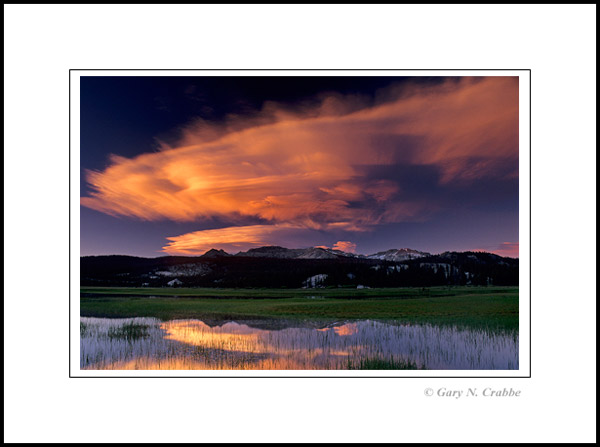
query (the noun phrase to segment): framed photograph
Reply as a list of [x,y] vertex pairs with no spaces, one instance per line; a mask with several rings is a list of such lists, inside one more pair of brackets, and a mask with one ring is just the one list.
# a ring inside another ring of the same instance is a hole
[[70,70],[70,377],[530,377],[530,70],[90,70]]
[[571,443],[596,441],[596,5],[402,4],[165,4],[5,4],[4,222],[5,226],[4,345],[5,442],[175,443]]

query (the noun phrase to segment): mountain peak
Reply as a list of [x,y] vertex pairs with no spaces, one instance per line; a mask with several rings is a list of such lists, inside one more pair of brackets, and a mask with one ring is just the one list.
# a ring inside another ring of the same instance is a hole
[[408,248],[401,248],[399,249],[391,249],[383,251],[367,256],[368,259],[376,259],[390,261],[402,261],[424,257],[432,255],[429,253],[420,251]]
[[263,257],[293,259],[336,259],[346,257],[364,257],[361,255],[356,255],[333,249],[320,247],[315,247],[294,249],[290,249],[279,246],[264,246],[262,247],[252,248],[245,252],[239,252],[235,256]]
[[337,259],[338,255],[332,252],[332,250],[319,247],[309,247],[311,248],[304,249],[302,253],[297,257],[300,259]]
[[254,248],[250,249],[245,252],[240,252],[235,255],[237,256],[259,257],[280,258],[293,258],[297,257],[299,250],[295,249],[290,249],[279,246],[272,245],[274,246],[266,246]]
[[211,258],[218,257],[224,257],[233,256],[221,249],[211,249],[202,255],[202,257],[207,257]]

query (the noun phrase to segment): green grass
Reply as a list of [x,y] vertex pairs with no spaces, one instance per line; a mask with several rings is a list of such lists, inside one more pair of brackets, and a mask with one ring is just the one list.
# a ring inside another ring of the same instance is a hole
[[149,326],[142,324],[138,324],[131,322],[118,327],[109,327],[108,334],[109,338],[123,339],[128,340],[135,340],[147,337],[148,333]]
[[353,370],[415,370],[419,369],[416,363],[409,361],[398,360],[391,358],[390,359],[374,358],[370,359],[366,358],[367,359],[361,359],[355,363],[348,359],[348,369]]
[[375,288],[371,289],[339,288],[298,289],[248,288],[159,288],[139,287],[135,288],[115,287],[81,287],[79,293],[89,295],[174,297],[233,298],[286,298],[320,296],[331,298],[351,298],[388,297],[401,298],[434,297],[467,295],[518,293],[518,287],[488,287],[466,286],[455,287],[441,286],[439,287],[415,288]]
[[224,318],[231,319],[282,318],[315,319],[371,319],[390,320],[508,330],[518,330],[518,287],[437,287],[424,289],[416,288],[388,289],[233,289],[162,289],[136,288],[81,288],[82,294],[95,294],[90,297],[84,296],[80,298],[82,316],[109,317],[154,317],[164,320],[190,318]]

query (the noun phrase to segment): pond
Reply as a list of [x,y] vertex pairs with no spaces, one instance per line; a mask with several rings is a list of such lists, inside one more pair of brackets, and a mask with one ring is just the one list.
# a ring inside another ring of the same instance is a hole
[[152,318],[136,318],[116,319],[80,317],[80,369],[143,370],[226,370],[241,369],[270,370],[409,369],[454,370],[507,370],[518,369],[518,334],[474,329],[370,320],[325,322],[276,320],[225,321],[192,319],[163,321]]

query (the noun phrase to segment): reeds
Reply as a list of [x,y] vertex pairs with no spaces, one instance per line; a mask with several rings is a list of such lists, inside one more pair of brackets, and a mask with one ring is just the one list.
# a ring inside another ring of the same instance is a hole
[[300,370],[319,369],[422,369],[455,370],[518,369],[518,334],[451,327],[368,320],[352,322],[339,322],[323,328],[307,327],[291,327],[279,330],[260,329],[235,322],[228,322],[212,328],[200,320],[173,320],[165,322],[151,318],[115,319],[89,318],[81,317],[80,366],[86,369],[292,369]]

